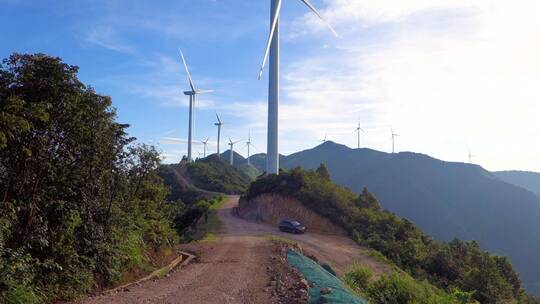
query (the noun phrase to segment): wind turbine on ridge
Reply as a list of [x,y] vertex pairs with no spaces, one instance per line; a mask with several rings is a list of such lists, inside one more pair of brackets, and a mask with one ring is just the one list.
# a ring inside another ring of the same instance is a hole
[[213,92],[213,90],[199,90],[195,87],[185,59],[182,51],[180,49],[180,55],[185,68],[186,75],[191,91],[184,91],[184,95],[189,96],[189,113],[188,136],[188,154],[187,158],[188,162],[192,162],[192,146],[193,124],[193,117],[194,109],[195,105],[196,95],[201,94]]
[[247,163],[249,167],[250,164],[250,146],[252,146],[253,145],[255,147],[253,144],[251,140],[251,136],[249,131],[248,137],[248,141],[247,139],[246,146],[244,147],[247,147]]
[[221,128],[223,124],[219,116],[216,111],[215,115],[216,113],[217,122],[213,124],[218,127],[217,142],[217,154],[219,160],[220,158],[220,142]]
[[201,140],[201,142],[203,145],[203,157],[206,158],[207,145],[208,143],[209,139],[207,136],[206,140]]
[[327,134],[325,133],[324,139],[320,139],[319,141],[323,143],[325,143],[327,140]]
[[233,142],[231,138],[229,136],[229,141],[228,145],[230,146],[230,163],[231,167],[233,165],[234,157],[233,158],[234,154],[234,145],[239,142],[240,142],[239,140],[234,142]]
[[476,156],[472,154],[470,149],[468,146],[468,155],[469,163],[472,164],[472,158],[475,157],[476,157]]
[[391,129],[392,143],[392,154],[396,153],[395,152],[395,137],[399,137],[400,135],[395,133],[393,129]]
[[359,120],[357,128],[354,130],[358,133],[357,140],[357,146],[359,150],[360,148],[360,131],[363,131],[361,132],[366,133],[361,127],[360,121]]
[[[280,15],[282,4],[282,0],[271,0],[271,14],[270,31],[262,64],[260,70],[258,78],[261,79],[266,62],[269,57],[269,80],[268,103],[268,123],[267,146],[267,159],[266,170],[267,174],[279,174],[278,128],[279,91],[279,59],[280,55],[279,23]],[[325,22],[335,36],[338,36],[334,29],[325,20],[315,7],[311,4],[309,0],[300,0],[318,17]]]

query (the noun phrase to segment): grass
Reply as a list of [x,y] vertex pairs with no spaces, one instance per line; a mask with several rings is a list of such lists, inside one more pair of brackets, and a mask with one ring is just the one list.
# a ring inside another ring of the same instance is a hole
[[278,236],[271,235],[267,235],[265,238],[271,241],[276,242],[283,243],[289,245],[294,246],[298,243],[297,242],[290,239]]
[[213,242],[218,240],[219,238],[213,233],[207,233],[203,239],[202,238],[201,242]]
[[198,226],[195,234],[190,237],[191,241],[201,241],[206,242],[215,241],[219,238],[216,235],[222,228],[224,224],[218,216],[218,212],[225,202],[227,198],[224,196],[219,196],[214,198],[215,202],[210,205],[208,209],[208,215],[207,222]]

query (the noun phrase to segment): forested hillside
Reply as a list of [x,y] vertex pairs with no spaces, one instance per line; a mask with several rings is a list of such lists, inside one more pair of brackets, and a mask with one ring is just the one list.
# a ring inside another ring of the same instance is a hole
[[32,55],[14,54],[0,64],[0,303],[47,303],[62,299],[69,300],[95,289],[112,285],[121,280],[124,272],[149,267],[147,253],[173,246],[179,238],[174,228],[181,217],[184,204],[166,202],[168,192],[157,172],[161,159],[153,147],[138,144],[126,132],[128,125],[118,122],[109,97],[100,95],[77,79],[78,68],[64,63],[59,59],[40,54]]
[[322,163],[326,164],[333,180],[360,194],[365,186],[377,196],[383,207],[409,220],[437,239],[449,241],[456,237],[465,240],[475,240],[485,249],[497,254],[508,256],[520,274],[527,289],[536,294],[540,294],[540,261],[536,257],[540,255],[540,199],[532,193],[521,188],[502,181],[478,165],[463,163],[446,162],[421,154],[407,152],[391,154],[368,149],[353,149],[329,141],[314,148],[289,155],[281,158],[281,167],[292,168],[299,166],[308,169],[315,169]]
[[[507,258],[492,255],[482,250],[476,241],[466,242],[456,239],[448,243],[433,240],[410,222],[382,209],[376,198],[366,189],[357,194],[332,182],[328,170],[322,165],[315,171],[305,171],[299,168],[284,172],[278,176],[274,175],[260,178],[251,185],[245,197],[247,202],[262,194],[279,194],[296,199],[309,208],[346,229],[357,242],[377,250],[398,266],[419,280],[425,279],[450,293],[454,293],[458,290],[467,292],[475,299],[483,303],[539,303],[534,299],[525,295],[518,276]],[[424,294],[420,303],[454,303],[449,301],[444,301],[445,297],[427,287],[408,283],[406,278],[393,277],[381,282],[375,288],[373,296],[384,294],[386,288],[392,289],[393,298],[402,293],[405,298],[408,293],[418,298],[418,293]],[[413,303],[403,298],[395,303]]]
[[244,192],[249,184],[253,179],[237,167],[229,164],[228,160],[223,157],[220,159],[215,154],[203,159],[199,159],[195,162],[185,165],[187,177],[196,187],[206,190],[230,194],[239,194]]

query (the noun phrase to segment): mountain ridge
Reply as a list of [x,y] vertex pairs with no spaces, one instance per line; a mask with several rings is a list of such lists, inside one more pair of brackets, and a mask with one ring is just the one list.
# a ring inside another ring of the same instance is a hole
[[[440,160],[425,154],[411,152],[387,153],[366,148],[354,149],[328,141],[321,145],[285,156],[280,157],[281,167],[285,169],[300,167],[307,169],[316,169],[322,162],[326,165],[333,180],[359,194],[365,186],[378,197],[383,207],[398,215],[409,219],[429,234],[438,239],[448,241],[454,238],[469,240],[476,240],[485,248],[494,253],[509,256],[519,272],[527,288],[534,293],[540,294],[540,263],[535,260],[534,256],[540,256],[540,245],[537,241],[540,237],[540,198],[521,187],[502,180],[497,176],[478,165],[459,162],[449,162]],[[260,170],[264,170],[265,154],[252,155],[251,163]]]

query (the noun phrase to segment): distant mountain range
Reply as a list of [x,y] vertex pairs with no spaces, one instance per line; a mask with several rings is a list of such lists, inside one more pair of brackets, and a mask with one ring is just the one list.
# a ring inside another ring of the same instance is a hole
[[508,183],[516,185],[526,189],[534,193],[538,196],[540,196],[540,173],[524,171],[500,171],[496,172],[491,172],[500,179]]
[[[540,174],[517,172],[489,172],[477,165],[442,161],[423,154],[406,152],[391,154],[368,149],[354,149],[328,141],[315,148],[280,157],[280,164],[282,168],[302,167],[308,169],[315,169],[322,163],[326,164],[334,181],[357,192],[366,187],[377,196],[383,207],[414,222],[430,235],[441,240],[450,240],[457,237],[466,240],[477,240],[483,247],[494,253],[508,256],[519,271],[524,284],[531,293],[540,294],[540,198],[532,193],[539,193]],[[251,157],[251,164],[263,173],[265,166],[265,154],[256,154]],[[245,159],[239,155],[235,155],[235,162],[238,166],[244,163]]]

